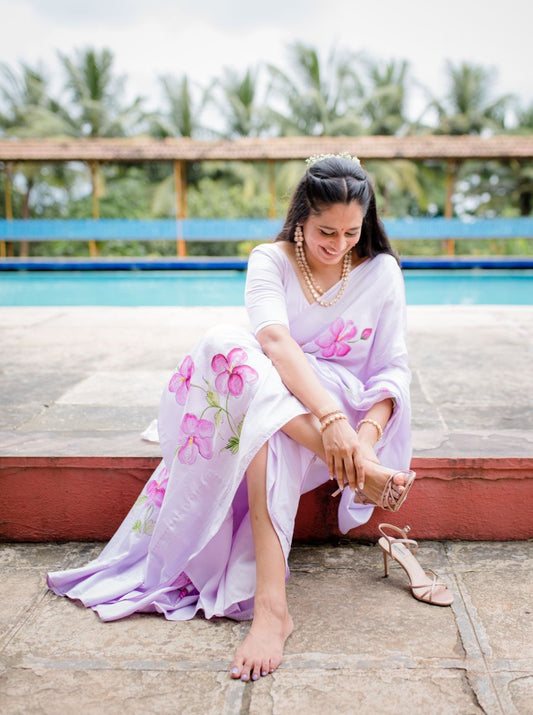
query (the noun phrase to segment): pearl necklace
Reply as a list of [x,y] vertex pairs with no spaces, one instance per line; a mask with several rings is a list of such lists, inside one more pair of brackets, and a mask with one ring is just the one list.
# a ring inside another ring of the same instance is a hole
[[324,307],[330,307],[339,301],[345,291],[351,268],[351,252],[349,251],[345,254],[343,262],[343,267],[341,275],[341,285],[337,294],[334,299],[328,302],[323,300],[321,296],[324,292],[315,280],[307,261],[303,244],[303,234],[301,226],[297,224],[295,232],[296,261],[311,295],[318,304]]

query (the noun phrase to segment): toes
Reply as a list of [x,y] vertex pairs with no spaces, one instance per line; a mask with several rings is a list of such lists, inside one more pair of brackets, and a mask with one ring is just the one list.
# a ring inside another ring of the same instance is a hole
[[243,672],[243,658],[236,657],[231,666],[230,671],[230,677],[234,679],[239,679]]
[[280,664],[281,664],[281,658],[277,658],[275,659],[270,659],[270,663],[269,672],[271,674],[275,672]]
[[244,682],[248,682],[250,679],[250,675],[249,671],[245,670],[244,669],[240,677],[240,680]]

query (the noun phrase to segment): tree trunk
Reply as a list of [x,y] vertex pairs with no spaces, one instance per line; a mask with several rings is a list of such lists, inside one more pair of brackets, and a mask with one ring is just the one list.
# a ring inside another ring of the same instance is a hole
[[519,204],[520,216],[525,217],[531,214],[533,195],[532,191],[521,191],[519,197]]

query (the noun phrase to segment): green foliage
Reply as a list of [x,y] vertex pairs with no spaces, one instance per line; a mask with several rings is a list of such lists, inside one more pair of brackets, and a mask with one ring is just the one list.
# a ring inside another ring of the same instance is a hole
[[[53,95],[45,67],[0,65],[0,136],[24,138],[58,136],[96,137],[133,136],[145,132],[157,138],[174,137],[204,138],[287,135],[346,136],[369,134],[513,132],[530,134],[533,128],[533,105],[521,108],[510,95],[495,96],[492,70],[472,63],[447,64],[448,87],[444,97],[429,97],[427,108],[434,116],[433,124],[409,120],[406,109],[414,82],[406,60],[380,60],[335,48],[323,59],[315,48],[299,41],[288,46],[288,70],[275,66],[233,69],[226,67],[204,88],[185,75],[160,77],[162,106],[147,115],[141,98],[125,101],[126,77],[116,75],[113,53],[108,49],[84,48],[58,58],[64,81],[61,93]],[[199,218],[264,218],[270,215],[272,170],[266,162],[197,162],[187,165],[187,214]],[[93,214],[92,182],[88,167],[82,164],[51,165],[20,163],[12,171],[12,204],[14,217],[87,218]],[[463,162],[459,168],[453,201],[456,216],[530,216],[533,204],[533,162]],[[175,216],[174,170],[169,162],[134,165],[99,165],[95,181],[101,218],[154,218]],[[446,199],[446,167],[442,161],[367,162],[366,168],[373,178],[380,212],[384,217],[444,216]],[[174,241],[109,241],[100,245],[101,255],[176,255]],[[291,193],[304,168],[303,162],[280,162],[275,165],[275,216],[284,217]],[[456,241],[457,254],[488,252],[531,255],[531,241],[518,239],[511,241]],[[37,242],[15,248],[34,255],[69,256],[89,254],[86,242]],[[255,242],[196,242],[187,244],[190,255],[247,255]],[[444,249],[438,241],[399,242],[398,249],[405,254],[435,255]],[[5,172],[0,173],[0,211],[5,215]],[[518,125],[511,129],[505,125],[512,109]]]

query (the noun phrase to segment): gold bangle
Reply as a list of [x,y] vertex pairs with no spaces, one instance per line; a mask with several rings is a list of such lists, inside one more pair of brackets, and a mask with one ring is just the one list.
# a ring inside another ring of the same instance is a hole
[[339,411],[335,413],[330,416],[322,423],[320,428],[321,434],[334,422],[340,420],[346,420],[347,418],[345,414]]
[[359,432],[360,426],[365,423],[368,423],[372,425],[376,428],[378,433],[378,437],[377,441],[381,441],[383,434],[383,428],[379,423],[372,419],[368,418],[363,418],[365,419],[360,420],[356,426],[356,432]]

